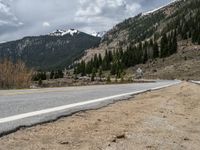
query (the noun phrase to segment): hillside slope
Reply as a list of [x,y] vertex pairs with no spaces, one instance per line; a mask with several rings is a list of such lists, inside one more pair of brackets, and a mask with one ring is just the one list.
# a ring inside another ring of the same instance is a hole
[[195,20],[199,14],[200,8],[200,0],[177,0],[155,11],[150,12],[142,14],[142,13],[132,18],[127,19],[121,23],[118,24],[112,29],[106,33],[99,47],[92,49],[87,50],[84,57],[82,59],[87,61],[94,57],[94,54],[97,53],[104,55],[106,50],[110,50],[113,51],[121,48],[125,51],[129,45],[133,45],[138,43],[142,41],[145,41],[151,38],[155,38],[155,40],[160,40],[161,36],[165,33],[169,33],[170,31],[177,30],[178,34],[180,34],[181,30],[185,32],[186,35],[180,35],[185,37],[188,33],[189,29],[195,28],[193,26],[197,25],[198,27],[199,23],[191,25]]
[[[148,12],[143,14],[142,13],[132,18],[130,18],[121,23],[117,25],[111,30],[107,32],[100,43],[99,47],[92,49],[87,50],[81,61],[77,66],[75,72],[83,75],[92,73],[95,74],[98,70],[109,71],[111,75],[117,75],[117,77],[121,77],[124,69],[128,69],[130,67],[138,66],[138,64],[147,64],[156,60],[167,60],[174,56],[178,55],[182,50],[180,43],[186,44],[186,46],[189,41],[191,44],[189,49],[193,50],[196,46],[200,45],[200,0],[177,0],[167,5],[153,11]],[[179,59],[179,57],[174,57],[179,65],[184,62]],[[189,53],[186,53],[185,58],[186,59],[190,57]],[[196,56],[193,60],[197,60]]]
[[171,57],[163,58],[158,58],[154,60],[150,60],[146,63],[144,64],[140,64],[130,68],[127,71],[127,75],[131,75],[135,74],[137,69],[140,68],[143,70],[144,74],[144,78],[151,79],[172,79],[193,80],[200,80],[200,45],[195,45],[190,42],[192,41],[186,41],[186,40],[178,43],[179,47],[177,53],[170,56]]
[[36,69],[40,69],[45,70],[61,68],[62,69],[71,65],[74,60],[78,58],[83,54],[85,50],[92,47],[96,47],[99,43],[101,39],[102,38],[92,36],[82,32],[73,29],[65,31],[63,30],[58,30],[55,32],[51,33],[48,35],[39,36],[31,37],[26,37],[22,39],[5,43],[0,44],[0,60],[4,59],[5,58],[9,58],[15,61],[19,59],[23,60],[29,67],[32,67]]

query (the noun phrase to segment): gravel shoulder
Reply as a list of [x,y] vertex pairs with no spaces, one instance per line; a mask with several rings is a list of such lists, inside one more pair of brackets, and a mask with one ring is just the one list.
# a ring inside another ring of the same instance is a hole
[[23,129],[7,136],[0,138],[0,150],[37,150],[73,150],[120,150],[147,149],[151,150],[162,149],[198,150],[200,146],[200,86],[192,83],[184,82],[182,84],[156,91],[144,93],[136,96],[127,101],[122,101],[97,110],[92,110],[78,113],[70,117],[62,118],[55,122],[41,125],[35,127]]

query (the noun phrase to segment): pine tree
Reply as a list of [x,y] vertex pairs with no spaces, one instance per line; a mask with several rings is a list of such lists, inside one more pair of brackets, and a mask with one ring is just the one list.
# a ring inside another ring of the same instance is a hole
[[112,62],[113,58],[113,56],[112,51],[109,51],[108,54],[108,63]]
[[95,68],[99,68],[99,61],[97,55],[98,54],[95,54],[93,64]]
[[99,70],[99,74],[100,82],[102,80],[102,76],[103,72],[102,71],[102,67],[100,67]]
[[143,47],[142,42],[140,42],[138,47],[137,48],[137,52],[136,57],[137,61],[136,64],[142,63],[143,59]]
[[64,74],[62,70],[58,70],[58,78],[63,78],[64,76]]
[[109,60],[108,51],[106,49],[105,55],[103,59],[102,66],[103,70],[106,70],[104,71],[109,70]]
[[197,41],[200,46],[200,36],[199,34],[198,40],[199,41]]
[[111,82],[111,78],[109,74],[107,77],[107,83],[110,83]]
[[50,79],[54,79],[54,75],[55,75],[54,71],[52,70],[50,74]]
[[81,75],[81,76],[85,76],[86,74],[86,68],[85,61],[82,61],[80,65],[80,69],[79,67]]
[[159,48],[157,42],[155,41],[153,45],[153,57],[154,59],[159,57]]
[[102,66],[102,60],[103,62],[102,57],[100,53],[98,57],[99,63],[99,65]]
[[86,65],[85,70],[86,74],[91,74],[92,73],[93,63],[93,59],[91,59]]
[[144,49],[143,64],[145,64],[147,62],[148,58],[147,48]]
[[77,73],[78,75],[77,70],[77,68],[75,66],[74,71],[74,78],[76,81],[77,78]]
[[177,39],[177,35],[175,30],[173,38],[173,53],[177,53],[178,46]]
[[96,76],[96,69],[94,67],[92,71],[91,81],[94,81]]
[[168,45],[168,41],[167,36],[165,33],[162,37],[161,42],[161,58],[167,57],[168,55],[168,48],[169,50]]

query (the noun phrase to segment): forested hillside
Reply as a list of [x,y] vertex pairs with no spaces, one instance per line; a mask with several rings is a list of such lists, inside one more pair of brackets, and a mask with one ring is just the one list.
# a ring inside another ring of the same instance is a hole
[[[84,75],[89,74],[96,74],[97,72],[106,71],[110,71],[111,75],[115,75],[119,77],[123,74],[123,70],[134,66],[138,64],[145,64],[149,60],[153,60],[159,58],[165,58],[177,53],[178,48],[178,42],[185,40],[190,41],[195,45],[200,44],[200,0],[181,0],[172,3],[154,12],[142,14],[140,14],[133,18],[128,19],[121,23],[117,25],[104,36],[104,39],[98,48],[87,51],[87,54],[83,58],[81,63],[79,63],[75,69],[75,73]],[[95,53],[91,52],[95,50]]]
[[39,36],[31,37],[26,37],[22,39],[5,43],[0,44],[0,61],[1,61],[6,58],[8,58],[15,62],[18,60],[21,60],[26,63],[27,66],[33,68],[37,70],[45,70],[50,71],[48,70],[62,69],[66,68],[70,65],[71,65],[73,61],[81,57],[86,49],[91,48],[97,47],[99,43],[101,39],[102,38],[92,36],[88,34],[72,29],[71,30],[65,31],[59,30],[55,32],[48,35]]

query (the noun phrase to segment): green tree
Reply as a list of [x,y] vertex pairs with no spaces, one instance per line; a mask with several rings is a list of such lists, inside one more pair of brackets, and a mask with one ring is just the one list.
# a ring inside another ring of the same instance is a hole
[[111,82],[111,78],[109,74],[107,77],[107,83],[110,83]]
[[102,66],[102,60],[103,62],[102,57],[100,53],[98,57],[99,65]]
[[39,79],[38,84],[40,86],[44,85],[43,84],[43,83],[42,79]]
[[168,41],[167,36],[165,33],[162,37],[161,42],[161,58],[167,57],[168,55],[168,48],[169,50],[168,45]]
[[94,67],[92,71],[91,81],[94,81],[96,76],[96,69]]
[[143,63],[145,64],[147,62],[148,58],[147,48],[144,49],[144,50]]
[[159,49],[158,44],[155,40],[153,47],[153,57],[154,59],[159,57]]
[[102,80],[102,76],[103,72],[102,71],[102,67],[100,67],[99,70],[99,74],[100,82]]
[[50,79],[54,79],[54,75],[55,75],[54,71],[52,70],[50,74]]

